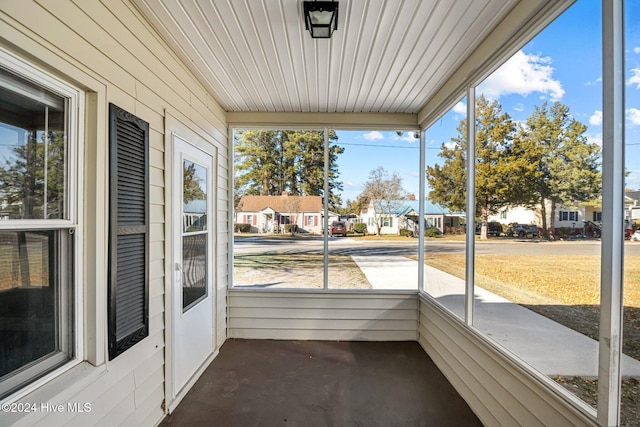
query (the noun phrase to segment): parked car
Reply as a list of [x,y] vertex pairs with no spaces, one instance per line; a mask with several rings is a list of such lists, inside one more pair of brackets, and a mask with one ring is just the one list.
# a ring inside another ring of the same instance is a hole
[[534,224],[520,224],[514,223],[510,224],[505,233],[509,237],[515,236],[520,237],[525,237],[529,235],[536,237],[539,233],[538,227]]
[[[487,235],[489,235],[500,236],[503,230],[502,228],[502,224],[499,222],[493,221],[489,221],[491,222],[487,222]],[[479,235],[481,232],[482,222],[478,222],[475,226],[475,234]]]
[[335,221],[333,222],[332,222],[329,229],[329,233],[331,237],[338,235],[346,236],[347,234],[347,228],[345,223],[341,221]]

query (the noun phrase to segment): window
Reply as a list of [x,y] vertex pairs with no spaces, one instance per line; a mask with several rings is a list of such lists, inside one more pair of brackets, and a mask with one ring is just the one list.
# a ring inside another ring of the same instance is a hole
[[307,226],[314,226],[314,219],[318,217],[313,216],[309,215],[311,216],[307,216],[306,219],[307,220],[306,223]]
[[383,226],[386,227],[393,227],[393,218],[388,216],[385,216],[383,219]]
[[562,221],[578,221],[578,212],[576,211],[560,211],[559,214],[559,220]]
[[80,276],[76,259],[79,252],[77,226],[78,211],[75,200],[78,190],[77,137],[78,117],[77,112],[82,106],[81,92],[0,50],[0,110],[0,217],[0,287],[0,399],[78,356],[78,332],[80,314],[74,311],[79,294],[74,284],[74,277]]
[[[414,195],[419,189],[419,162],[420,136],[414,131],[315,130],[293,129],[271,130],[239,130],[234,130],[234,190],[237,212],[248,212],[250,204],[255,212],[276,212],[272,221],[265,216],[266,227],[260,227],[263,233],[287,233],[291,238],[262,240],[246,252],[239,250],[234,253],[233,286],[262,289],[282,288],[331,289],[343,288],[362,289],[398,288],[397,281],[386,283],[373,271],[381,265],[373,263],[368,271],[355,261],[357,255],[372,256],[379,251],[384,257],[384,250],[374,243],[344,239],[349,230],[359,237],[365,234],[397,234],[400,228],[408,228],[414,236],[420,204]],[[418,264],[415,274],[404,277],[402,286],[416,288]],[[404,242],[406,253],[417,253],[417,240]],[[323,237],[314,239],[297,239],[296,234]],[[331,227],[334,222],[344,223],[346,229]],[[386,226],[381,226],[386,216]]]
[[246,224],[253,224],[253,215],[249,214],[248,214],[244,217],[246,218],[245,221]]
[[593,221],[596,222],[601,222],[602,220],[602,212],[593,212]]

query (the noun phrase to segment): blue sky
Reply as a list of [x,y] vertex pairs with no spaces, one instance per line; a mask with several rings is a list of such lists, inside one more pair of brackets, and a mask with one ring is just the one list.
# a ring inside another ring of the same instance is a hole
[[[537,104],[559,101],[568,106],[574,118],[589,126],[586,135],[591,142],[602,144],[602,115],[601,6],[601,0],[580,0],[539,34],[478,87],[477,93],[499,101],[505,111],[516,121],[524,122]],[[419,142],[406,133],[401,138],[394,132],[372,132],[338,131],[339,142],[346,150],[339,158],[340,179],[344,185],[342,200],[354,200],[361,191],[372,169],[382,166],[390,172],[397,172],[402,177],[405,190],[417,195],[420,176],[418,169]],[[640,22],[627,19],[625,31],[626,91],[626,166],[628,173],[627,188],[640,190]],[[426,156],[427,165],[439,161],[437,156],[441,144],[457,134],[456,128],[466,111],[466,100],[464,99],[427,130]],[[640,16],[640,2],[626,1],[626,17]]]

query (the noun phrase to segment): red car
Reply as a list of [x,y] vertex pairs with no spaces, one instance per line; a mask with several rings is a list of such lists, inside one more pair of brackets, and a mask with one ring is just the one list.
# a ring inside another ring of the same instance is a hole
[[347,234],[347,229],[345,223],[340,221],[335,221],[333,222],[332,222],[329,228],[329,233],[331,237],[338,235],[346,236]]

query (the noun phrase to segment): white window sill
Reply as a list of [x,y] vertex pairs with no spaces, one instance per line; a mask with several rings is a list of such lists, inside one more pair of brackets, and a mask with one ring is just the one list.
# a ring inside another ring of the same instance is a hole
[[50,413],[47,409],[61,404],[66,412],[68,404],[80,403],[80,405],[92,402],[76,402],[78,393],[107,372],[106,364],[96,367],[86,362],[82,362],[68,368],[65,372],[54,372],[33,384],[26,386],[24,390],[11,395],[1,402],[0,419],[0,424],[10,426],[27,426],[32,425]]

